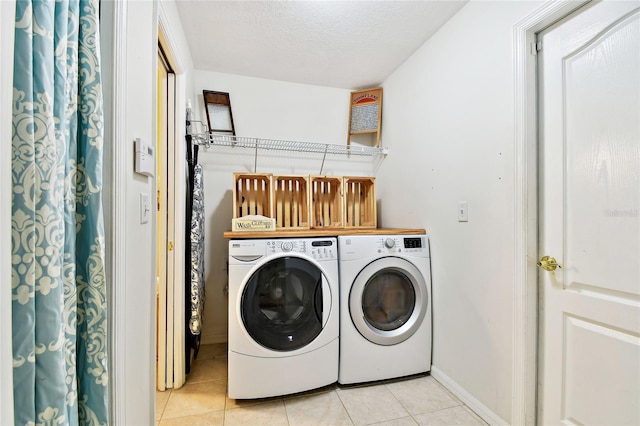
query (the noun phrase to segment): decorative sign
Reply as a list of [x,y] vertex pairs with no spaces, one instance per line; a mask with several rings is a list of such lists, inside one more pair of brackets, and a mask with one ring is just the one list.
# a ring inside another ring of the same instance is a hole
[[350,145],[351,135],[364,134],[376,134],[376,146],[380,147],[380,132],[382,105],[382,87],[377,88],[351,92],[350,107],[349,130],[347,145]]
[[216,134],[228,134],[235,135],[235,130],[230,102],[229,93],[203,90],[203,97],[206,109],[207,121],[209,128],[209,132]]
[[249,231],[276,231],[276,223],[274,218],[269,218],[264,216],[258,215],[249,215],[244,217],[236,218],[232,218],[232,229],[234,232]]

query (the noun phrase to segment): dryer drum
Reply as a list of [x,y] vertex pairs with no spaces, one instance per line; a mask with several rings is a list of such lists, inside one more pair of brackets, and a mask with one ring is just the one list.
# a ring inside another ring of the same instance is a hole
[[390,331],[402,327],[409,319],[413,313],[416,301],[416,294],[410,279],[404,274],[398,271],[390,269],[386,269],[373,275],[366,284],[362,295],[362,307],[365,320],[373,327],[379,330]]
[[421,325],[428,306],[428,292],[424,278],[414,265],[404,259],[387,257],[376,260],[362,269],[354,281],[349,296],[349,311],[354,326],[363,337],[372,342],[381,345],[394,345],[404,341],[413,335]]

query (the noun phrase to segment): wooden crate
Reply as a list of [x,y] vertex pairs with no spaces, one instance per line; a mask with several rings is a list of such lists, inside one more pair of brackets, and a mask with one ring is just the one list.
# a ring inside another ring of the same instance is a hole
[[309,177],[296,175],[274,175],[272,179],[273,185],[273,192],[274,210],[277,229],[291,229],[289,230],[302,229],[310,229],[309,216]]
[[234,173],[233,218],[238,218],[249,215],[260,215],[268,217],[273,217],[272,189],[272,174],[237,172]]
[[344,227],[351,228],[377,228],[377,212],[375,188],[375,177],[343,177],[343,182],[344,206],[345,212]]
[[311,228],[339,228],[343,227],[343,208],[342,185],[342,177],[334,176],[324,176],[310,175],[311,188],[310,192],[311,196]]

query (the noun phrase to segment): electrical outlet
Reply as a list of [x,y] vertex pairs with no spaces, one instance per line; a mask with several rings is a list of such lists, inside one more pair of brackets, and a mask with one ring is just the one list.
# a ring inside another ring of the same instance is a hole
[[466,201],[461,201],[459,202],[458,203],[458,211],[457,215],[459,223],[460,222],[468,222],[468,202]]

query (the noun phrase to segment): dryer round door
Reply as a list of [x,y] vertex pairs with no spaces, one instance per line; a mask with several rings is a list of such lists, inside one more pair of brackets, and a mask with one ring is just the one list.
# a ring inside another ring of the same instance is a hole
[[256,269],[246,282],[243,288],[240,303],[241,318],[245,329],[254,341],[266,348],[277,351],[292,351],[305,347],[320,335],[328,318],[331,307],[331,294],[327,280],[319,267],[307,259],[293,256],[272,258]]
[[376,260],[369,264],[359,273],[351,287],[349,302],[351,318],[354,325],[363,337],[372,342],[381,345],[392,345],[400,343],[412,336],[422,323],[428,308],[428,290],[426,281],[418,269],[410,262],[401,258],[388,257]]

